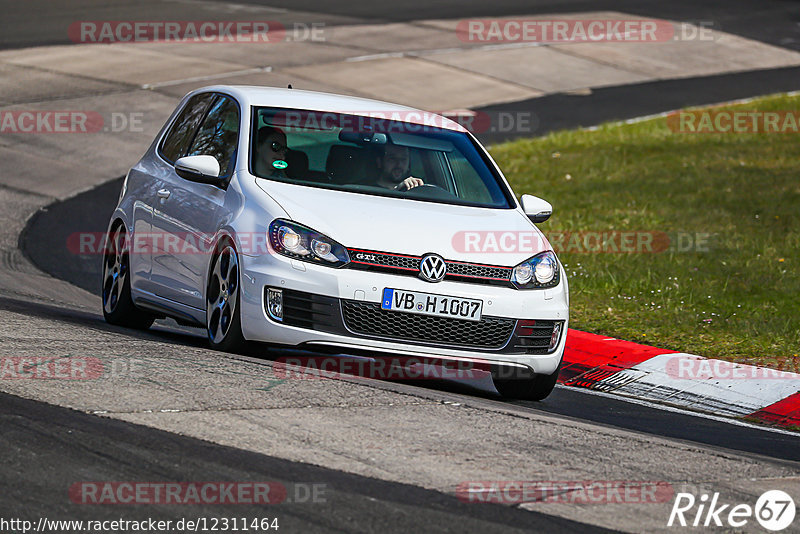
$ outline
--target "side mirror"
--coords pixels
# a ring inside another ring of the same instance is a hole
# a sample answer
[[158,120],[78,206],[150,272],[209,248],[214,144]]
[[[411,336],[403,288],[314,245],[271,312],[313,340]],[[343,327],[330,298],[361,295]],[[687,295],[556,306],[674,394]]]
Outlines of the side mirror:
[[220,167],[218,162],[215,157],[208,155],[196,155],[179,158],[175,164],[175,171],[181,177],[187,180],[195,182],[213,185],[219,187],[223,186],[222,182],[219,177],[220,171]]
[[526,194],[521,196],[521,205],[524,212],[532,222],[537,223],[543,222],[549,219],[552,214],[552,205],[548,202],[535,196]]

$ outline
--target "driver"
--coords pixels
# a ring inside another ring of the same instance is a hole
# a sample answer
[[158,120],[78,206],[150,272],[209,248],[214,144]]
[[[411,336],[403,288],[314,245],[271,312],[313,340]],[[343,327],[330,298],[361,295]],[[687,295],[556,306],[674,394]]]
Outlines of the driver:
[[377,160],[377,166],[379,171],[378,186],[395,190],[408,190],[425,184],[421,178],[410,176],[410,160],[408,147],[394,144],[385,145],[383,153],[378,155]]

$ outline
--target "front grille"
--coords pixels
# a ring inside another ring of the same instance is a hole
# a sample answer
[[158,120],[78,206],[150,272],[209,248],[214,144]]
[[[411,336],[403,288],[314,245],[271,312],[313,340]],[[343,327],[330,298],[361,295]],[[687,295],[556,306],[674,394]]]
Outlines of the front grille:
[[512,268],[491,266],[458,262],[447,261],[448,273],[454,276],[502,280],[507,282],[510,278]]
[[514,330],[516,323],[515,319],[484,317],[479,321],[473,321],[400,312],[381,309],[380,304],[359,301],[341,300],[345,326],[353,333],[401,341],[419,341],[446,345],[469,346],[475,348],[490,348],[497,349],[505,346]]
[[[420,263],[422,256],[405,255],[358,249],[347,249],[351,260],[347,267],[358,269],[391,272],[399,275],[418,276]],[[452,280],[461,282],[498,285],[514,287],[510,282],[512,267],[495,266],[462,262],[451,260],[445,260],[447,267],[447,273],[444,280]]]
[[367,267],[372,267],[419,271],[421,257],[377,252],[373,251],[364,251],[356,249],[347,249],[352,262]]

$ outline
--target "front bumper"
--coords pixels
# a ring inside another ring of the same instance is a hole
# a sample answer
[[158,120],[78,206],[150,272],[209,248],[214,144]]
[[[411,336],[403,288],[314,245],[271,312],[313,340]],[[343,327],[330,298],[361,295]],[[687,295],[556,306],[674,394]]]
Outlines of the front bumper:
[[[273,254],[259,256],[241,256],[242,278],[241,329],[246,339],[286,345],[374,354],[397,354],[420,357],[461,360],[527,368],[535,373],[550,374],[556,370],[563,354],[568,323],[568,289],[563,269],[561,283],[554,288],[545,290],[518,290],[510,288],[445,281],[434,284],[412,277],[342,268],[336,269],[294,260]],[[483,300],[483,318],[503,325],[493,325],[489,339],[474,332],[481,325],[457,319],[446,319],[461,323],[444,339],[402,339],[402,332],[406,331],[409,317],[418,319],[426,316],[379,310],[382,292],[385,287]],[[269,317],[264,308],[265,287],[281,288],[288,295],[314,299],[313,309],[331,313],[319,314],[308,321],[290,321],[278,322]],[[560,338],[552,352],[533,350],[520,340],[520,334],[530,333],[519,328],[518,320],[535,320],[542,326],[560,324]],[[401,314],[391,336],[373,328],[358,328],[361,320],[366,326],[371,318],[379,318],[387,325],[386,314]],[[507,331],[506,341],[499,338]]]

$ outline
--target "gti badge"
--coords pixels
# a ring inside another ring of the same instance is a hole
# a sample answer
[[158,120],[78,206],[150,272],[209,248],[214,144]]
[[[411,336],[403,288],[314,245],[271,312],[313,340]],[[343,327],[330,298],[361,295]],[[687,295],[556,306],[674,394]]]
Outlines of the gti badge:
[[447,266],[443,258],[436,254],[429,254],[422,257],[420,264],[420,278],[429,282],[439,282],[444,279],[447,270]]

